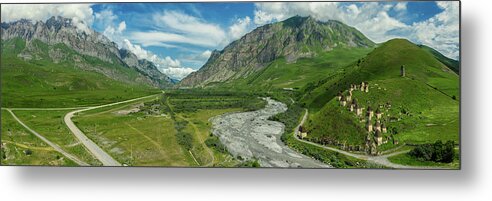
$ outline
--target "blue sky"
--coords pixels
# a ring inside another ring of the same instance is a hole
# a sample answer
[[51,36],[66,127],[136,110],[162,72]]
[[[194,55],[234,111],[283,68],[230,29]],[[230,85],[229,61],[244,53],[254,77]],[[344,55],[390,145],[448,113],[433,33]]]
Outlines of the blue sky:
[[459,2],[344,2],[340,3],[328,2],[295,2],[259,3],[173,3],[85,4],[73,5],[65,4],[25,5],[21,8],[12,6],[8,7],[2,5],[2,21],[12,21],[24,18],[35,20],[45,20],[53,15],[59,15],[73,18],[96,30],[117,43],[119,47],[128,49],[135,53],[139,58],[151,60],[159,66],[160,70],[174,78],[180,79],[190,73],[200,68],[207,60],[212,50],[216,49],[221,50],[228,44],[257,27],[265,24],[283,20],[296,15],[306,16],[310,15],[321,21],[332,20],[338,20],[358,29],[373,41],[378,42],[383,42],[396,37],[406,38],[418,44],[424,44],[434,48],[451,58],[458,59],[459,53]]

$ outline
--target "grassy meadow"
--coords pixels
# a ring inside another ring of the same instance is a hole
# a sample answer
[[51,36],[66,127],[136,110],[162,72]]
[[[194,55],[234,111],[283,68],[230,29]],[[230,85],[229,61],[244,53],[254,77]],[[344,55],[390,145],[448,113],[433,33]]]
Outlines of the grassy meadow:
[[98,160],[94,158],[91,154],[76,138],[69,130],[63,122],[63,118],[70,110],[62,110],[58,111],[54,110],[45,111],[41,110],[17,110],[13,111],[19,119],[32,129],[39,133],[52,142],[59,145],[63,149],[67,152],[71,154],[85,162],[91,165],[96,166],[102,165]]
[[2,110],[2,115],[1,122],[2,126],[1,153],[0,165],[38,165],[61,166],[77,166],[77,164],[66,158],[61,154],[32,134],[16,121],[11,114],[4,110]]
[[[49,46],[37,40],[32,41],[34,47],[38,48],[42,54],[35,54],[33,60],[25,60],[18,57],[17,55],[24,51],[26,44],[25,40],[15,39],[7,41],[2,41],[1,78],[2,94],[1,99],[2,107],[18,108],[45,107],[54,107],[56,108],[95,105],[120,101],[152,94],[160,92],[161,91],[138,83],[129,82],[137,77],[136,72],[127,68],[123,68],[115,63],[107,63],[92,57],[79,54],[62,44],[53,46]],[[57,51],[64,52],[66,58],[80,59],[88,63],[87,67],[81,64],[77,66],[73,59],[60,60],[55,62],[49,58],[48,52]],[[125,75],[126,77],[111,79],[103,74],[118,74]],[[101,65],[107,69],[106,72],[98,70]],[[114,79],[128,80],[128,82],[118,81]]]
[[96,109],[81,113],[74,118],[76,125],[90,138],[121,163],[132,166],[177,166],[181,167],[192,166],[209,167],[213,166],[222,167],[233,167],[239,165],[239,161],[215,146],[207,145],[206,141],[215,137],[211,136],[211,125],[208,120],[212,117],[225,113],[249,110],[264,107],[262,101],[249,101],[248,96],[243,94],[236,95],[228,93],[216,93],[195,95],[196,92],[171,91],[158,98],[149,98],[145,100],[103,108]]

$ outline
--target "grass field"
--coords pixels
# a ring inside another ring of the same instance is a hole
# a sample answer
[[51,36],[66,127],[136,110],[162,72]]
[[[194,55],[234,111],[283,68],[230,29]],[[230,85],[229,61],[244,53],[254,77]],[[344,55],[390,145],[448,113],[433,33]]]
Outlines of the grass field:
[[90,138],[117,160],[128,165],[139,166],[186,166],[193,163],[193,159],[185,151],[180,148],[175,139],[174,122],[165,116],[156,116],[146,115],[142,113],[134,113],[125,115],[121,115],[116,112],[132,109],[140,101],[132,103],[114,106],[106,108],[102,108],[81,113],[74,118],[74,123]]
[[[77,166],[77,164],[66,158],[60,153],[56,151],[45,143],[32,134],[23,127],[6,111],[2,111],[2,116],[1,120],[2,126],[2,137],[1,141],[2,145],[1,152],[1,165],[39,165],[62,166]],[[26,152],[32,152],[29,156]]]
[[[122,163],[133,166],[209,166],[230,167],[239,166],[240,162],[228,154],[206,145],[205,141],[210,138],[211,125],[208,121],[209,118],[223,113],[248,110],[263,106],[253,101],[246,102],[244,96],[222,95],[212,94],[208,96],[203,95],[199,96],[190,94],[190,92],[182,93],[174,93],[170,92],[157,99],[151,98],[140,101],[87,111],[75,116],[74,121],[84,133],[117,160]],[[139,110],[129,113],[125,112],[139,107]]]
[[75,137],[68,129],[64,123],[63,118],[66,113],[68,113],[68,110],[55,111],[53,110],[47,111],[35,110],[37,111],[29,110],[18,110],[14,112],[19,119],[32,129],[45,137],[52,142],[59,145],[63,149],[67,152],[77,157],[83,161],[91,165],[97,166],[102,164],[90,154],[83,145]]

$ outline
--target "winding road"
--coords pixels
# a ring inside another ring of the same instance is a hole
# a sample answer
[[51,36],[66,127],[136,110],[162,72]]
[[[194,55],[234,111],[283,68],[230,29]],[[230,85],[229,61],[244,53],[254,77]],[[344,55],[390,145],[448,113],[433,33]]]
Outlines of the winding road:
[[308,141],[298,138],[299,127],[304,124],[307,118],[308,114],[308,110],[306,108],[304,115],[300,123],[296,128],[294,133],[293,133],[296,140],[325,149],[332,151],[338,152],[338,153],[342,154],[359,159],[368,161],[391,168],[406,169],[447,169],[444,167],[439,167],[417,166],[408,166],[393,163],[387,159],[389,157],[409,152],[411,150],[400,151],[378,156],[365,155],[352,153],[332,147],[326,146]]
[[76,163],[81,166],[88,166],[90,165],[86,163],[78,158],[79,157],[74,156],[71,154],[62,149],[61,147],[54,143],[49,140],[40,134],[29,127],[16,116],[12,111],[12,109],[6,108],[5,108],[19,124],[20,124],[26,129],[34,135],[50,146],[57,151],[63,155]]
[[72,122],[72,117],[78,113],[95,109],[112,106],[116,105],[135,101],[155,96],[157,95],[151,95],[147,96],[128,100],[97,106],[94,106],[76,110],[68,113],[64,116],[64,121],[67,126],[70,130],[84,146],[88,149],[91,154],[103,164],[103,166],[121,166],[121,164],[90,139]]

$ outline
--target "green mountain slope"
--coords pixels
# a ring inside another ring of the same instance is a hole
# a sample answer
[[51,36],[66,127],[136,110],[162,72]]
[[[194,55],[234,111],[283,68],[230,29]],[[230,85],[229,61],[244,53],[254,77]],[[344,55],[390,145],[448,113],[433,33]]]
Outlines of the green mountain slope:
[[[360,107],[364,108],[363,115],[368,106],[375,109],[379,108],[383,114],[381,120],[388,128],[389,132],[384,134],[384,140],[391,140],[377,149],[384,150],[397,146],[391,143],[393,139],[406,143],[422,143],[433,142],[437,140],[453,140],[457,142],[459,138],[459,76],[436,58],[433,54],[406,40],[400,39],[394,39],[382,44],[362,59],[338,74],[329,77],[321,81],[319,85],[312,89],[306,89],[301,101],[311,111],[306,127],[310,134],[308,139],[316,142],[337,145],[343,144],[355,146],[363,146],[367,136],[364,115],[358,116],[353,112],[348,111],[347,107],[341,107],[334,97],[341,90],[346,94],[350,84],[360,84],[360,82],[369,82],[369,92],[353,91],[353,98],[356,98]],[[399,72],[401,65],[405,66],[406,76],[402,77]],[[375,124],[374,118],[371,124]]]
[[244,78],[240,78],[223,83],[212,83],[207,86],[212,87],[236,89],[241,89],[246,90],[254,88],[268,91],[282,89],[291,90],[298,90],[312,84],[317,81],[325,78],[330,75],[335,74],[343,70],[344,67],[355,62],[370,52],[374,48],[338,48],[328,52],[320,53],[320,55],[313,58],[302,58],[293,63],[289,63],[285,58],[276,59],[263,69]]
[[[17,38],[3,41],[2,42],[1,77],[2,94],[1,95],[2,107],[67,107],[108,103],[158,92],[157,89],[138,81],[142,77],[137,71],[114,63],[105,62],[97,58],[80,54],[72,50],[63,44],[49,45],[38,40],[33,40],[28,43],[22,39]],[[34,58],[28,59],[22,58],[27,51]],[[57,54],[62,56],[56,58]]]
[[445,56],[436,50],[430,47],[423,45],[419,45],[419,47],[429,52],[435,56],[438,60],[452,70],[458,74],[459,74],[460,69],[460,65],[459,61],[451,59]]
[[375,44],[360,32],[354,28],[337,21],[330,21],[324,22],[318,21],[311,17],[302,17],[296,16],[281,22],[261,26],[225,47],[222,51],[214,51],[208,61],[200,70],[190,74],[179,83],[180,86],[187,87],[205,86],[211,83],[222,82],[229,82],[233,80],[246,78],[264,69],[273,62],[278,59],[284,59],[285,63],[294,63],[303,58],[314,58],[338,48],[367,48],[374,47]]
[[400,76],[400,69],[403,64],[406,70],[407,78],[418,80],[434,88],[450,97],[454,96],[459,100],[459,76],[438,60],[430,53],[420,48],[416,45],[404,39],[394,39],[380,45],[367,55],[356,63],[344,68],[343,72],[328,77],[318,82],[316,86],[303,91],[304,95],[301,100],[307,107],[316,110],[320,108],[340,91],[345,90],[352,84],[366,81],[396,78]]

